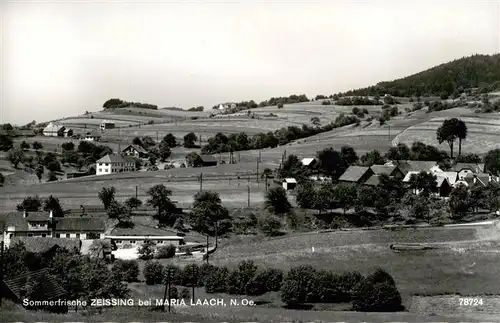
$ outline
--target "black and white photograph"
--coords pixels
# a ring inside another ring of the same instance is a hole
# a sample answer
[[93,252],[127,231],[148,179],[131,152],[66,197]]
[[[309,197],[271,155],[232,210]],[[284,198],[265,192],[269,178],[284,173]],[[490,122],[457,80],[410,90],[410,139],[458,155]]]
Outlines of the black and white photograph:
[[0,1],[0,322],[253,322],[258,323],[309,322],[500,322],[500,1],[430,0],[232,0],[8,0]]

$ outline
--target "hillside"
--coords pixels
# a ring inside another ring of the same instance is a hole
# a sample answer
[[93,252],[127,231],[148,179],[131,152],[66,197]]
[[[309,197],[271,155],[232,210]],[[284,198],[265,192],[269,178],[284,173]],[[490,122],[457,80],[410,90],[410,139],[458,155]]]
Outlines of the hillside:
[[457,95],[470,88],[480,88],[480,90],[485,92],[494,90],[500,88],[500,54],[493,55],[475,55],[454,60],[450,62],[439,65],[413,75],[391,81],[385,81],[369,87],[345,92],[344,95],[351,96],[382,95],[387,94],[406,97],[411,96],[428,96],[432,95],[447,96]]

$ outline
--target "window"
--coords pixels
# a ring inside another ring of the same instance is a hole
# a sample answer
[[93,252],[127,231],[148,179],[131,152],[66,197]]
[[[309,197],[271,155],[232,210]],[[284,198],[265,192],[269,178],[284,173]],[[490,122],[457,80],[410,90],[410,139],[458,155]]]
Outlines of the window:
[[162,240],[158,240],[157,242],[158,244],[162,244],[164,242]]
[[116,240],[115,243],[120,244],[123,242],[120,240]]
[[131,244],[135,244],[137,242],[135,240],[131,240],[130,242]]
[[13,235],[12,233],[10,234],[9,235],[9,239],[12,239]]
[[76,236],[76,238],[80,238],[80,233],[77,233]]
[[46,236],[45,232],[43,235],[42,233],[42,237],[46,237]]
[[60,238],[60,234],[58,232],[56,235],[57,238]]
[[34,235],[32,233],[28,233],[28,237],[32,237]]
[[66,234],[66,238],[70,238],[70,234],[68,234],[70,233]]
[[99,168],[99,172],[102,172],[102,168]]
[[109,172],[109,169],[105,169],[105,172]]

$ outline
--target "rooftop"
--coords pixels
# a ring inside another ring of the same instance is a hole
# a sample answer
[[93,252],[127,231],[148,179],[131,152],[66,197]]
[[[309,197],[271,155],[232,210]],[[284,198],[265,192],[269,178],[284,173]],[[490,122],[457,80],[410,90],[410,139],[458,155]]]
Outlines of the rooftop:
[[384,173],[388,175],[392,174],[393,171],[398,168],[397,166],[393,165],[373,165],[369,168],[377,175],[384,174]]
[[200,155],[201,160],[204,162],[217,162],[216,158],[214,156],[210,155]]
[[302,165],[307,166],[309,166],[312,162],[316,160],[315,158],[303,158],[301,161]]
[[342,175],[339,179],[339,181],[344,181],[355,182],[359,181],[364,174],[371,169],[369,167],[357,166],[349,166],[349,167]]
[[109,234],[109,236],[176,236],[178,231],[160,228],[156,228],[152,226],[150,226],[139,224],[135,224],[133,228],[114,228]]
[[48,237],[33,237],[17,236],[13,236],[11,241],[11,245],[12,245],[18,242],[22,242],[26,248],[26,250],[35,253],[43,253],[48,251],[54,247],[57,246],[71,251],[75,249],[79,251],[81,246],[81,241],[78,239],[56,238]]
[[122,150],[123,151],[130,149],[128,148],[133,148],[135,150],[140,153],[147,153],[147,151],[142,147],[138,145],[128,145],[127,147]]
[[30,298],[33,300],[52,300],[60,298],[68,293],[60,286],[61,285],[57,282],[56,278],[48,273],[47,269],[42,269],[35,271],[26,273],[4,281],[4,282],[7,287],[15,296],[18,300],[22,300],[24,297],[24,291],[26,284],[27,280],[32,280],[40,282],[41,286],[37,293]]

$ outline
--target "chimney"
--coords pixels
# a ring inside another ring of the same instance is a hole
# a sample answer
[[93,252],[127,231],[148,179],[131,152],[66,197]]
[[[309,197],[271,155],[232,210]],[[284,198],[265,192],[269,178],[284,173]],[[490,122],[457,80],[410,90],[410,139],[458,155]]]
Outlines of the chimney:
[[26,218],[27,217],[27,213],[26,210],[23,210],[23,218]]

